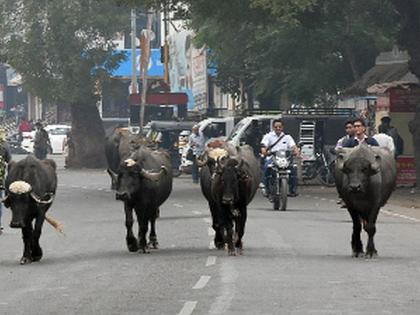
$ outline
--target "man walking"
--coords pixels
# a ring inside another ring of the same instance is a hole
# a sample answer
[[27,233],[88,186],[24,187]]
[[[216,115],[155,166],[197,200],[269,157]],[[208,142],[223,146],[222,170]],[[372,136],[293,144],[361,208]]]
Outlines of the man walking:
[[38,122],[35,124],[36,130],[34,141],[34,154],[38,159],[42,160],[46,158],[48,151],[48,150],[51,146],[49,137],[47,132],[43,127],[42,122]]
[[355,132],[355,136],[344,141],[342,146],[345,147],[355,147],[360,144],[363,143],[374,146],[379,146],[378,142],[373,138],[366,135],[366,126],[365,121],[361,118],[357,118],[353,120],[353,125]]
[[192,132],[189,138],[189,150],[191,150],[192,154],[192,163],[193,161],[192,170],[192,175],[193,183],[198,183],[199,181],[199,174],[198,170],[197,157],[201,155],[204,149],[205,142],[206,140],[203,134],[199,131],[199,127],[195,124],[192,128]]
[[[0,199],[4,198],[3,197],[4,191],[4,182],[6,174],[7,164],[8,163],[10,162],[11,158],[10,150],[7,143],[6,138],[6,132],[4,129],[0,129]],[[1,220],[2,216],[3,204],[4,203],[0,202],[0,236],[3,232],[3,226]]]
[[335,149],[336,150],[342,147],[343,147],[343,143],[347,140],[353,137],[354,137],[355,133],[353,122],[353,120],[347,120],[345,123],[345,131],[346,135],[339,139],[336,144]]

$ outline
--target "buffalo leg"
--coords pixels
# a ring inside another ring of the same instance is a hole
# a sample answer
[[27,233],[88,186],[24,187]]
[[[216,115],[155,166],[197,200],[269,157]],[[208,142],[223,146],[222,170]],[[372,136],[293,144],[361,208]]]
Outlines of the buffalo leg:
[[139,230],[138,234],[139,242],[140,249],[145,253],[149,253],[148,249],[146,236],[148,231],[148,224],[149,220],[144,213],[146,211],[142,211],[136,208],[136,212],[138,220]]
[[245,230],[245,225],[247,217],[247,214],[246,207],[243,207],[240,211],[240,216],[235,218],[235,222],[236,238],[235,247],[238,253],[242,255],[243,249],[243,247],[242,238],[244,234]]
[[[151,229],[149,237],[149,246],[153,248],[154,249],[158,249],[158,243],[155,226],[156,220],[156,216],[155,216],[150,219],[150,223]],[[159,210],[158,208],[156,211],[156,215],[159,211]]]
[[212,218],[212,227],[215,231],[214,244],[217,249],[223,249],[224,247],[223,233],[221,227],[220,222],[220,218],[218,217],[219,213],[217,206],[211,203],[209,203],[210,210]]
[[360,254],[363,254],[363,247],[361,239],[361,225],[360,218],[357,212],[352,210],[349,208],[348,210],[351,216],[353,223],[353,229],[351,245],[352,245],[353,257],[359,257]]
[[368,236],[368,242],[366,248],[366,256],[370,258],[377,256],[377,250],[375,249],[374,240],[374,236],[376,232],[376,227],[375,223],[377,218],[377,215],[378,211],[372,211],[371,215],[370,215],[368,220],[364,225],[364,230],[367,232]]
[[139,249],[137,240],[133,233],[132,229],[134,221],[133,216],[133,210],[131,206],[126,202],[124,202],[125,218],[125,223],[127,231],[126,237],[126,241],[128,249],[131,252],[135,252]]
[[42,258],[43,254],[42,249],[39,244],[39,240],[41,235],[42,228],[44,221],[45,216],[41,215],[36,218],[34,231],[33,233],[32,250],[31,248],[32,256],[32,260],[34,261],[38,261]]
[[222,208],[224,218],[223,219],[225,231],[225,237],[224,239],[227,244],[228,248],[228,254],[233,256],[236,255],[236,254],[233,242],[233,220],[232,220],[230,207],[223,207],[223,210]]
[[31,255],[33,236],[32,224],[31,222],[27,222],[27,224],[22,229],[22,233],[24,245],[24,250],[23,255],[20,261],[21,266],[22,265],[27,264],[32,262],[32,255]]

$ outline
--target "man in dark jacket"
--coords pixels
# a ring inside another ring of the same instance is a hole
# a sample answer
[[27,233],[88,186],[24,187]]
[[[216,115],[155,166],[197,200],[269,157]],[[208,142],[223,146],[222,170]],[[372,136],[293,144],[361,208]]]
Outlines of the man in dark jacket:
[[354,137],[352,137],[343,141],[343,147],[355,147],[362,143],[365,143],[372,146],[379,146],[378,142],[373,138],[366,135],[366,126],[365,121],[361,118],[357,118],[353,120],[354,133]]
[[43,127],[42,123],[40,122],[35,123],[36,130],[34,142],[34,154],[38,159],[42,160],[46,158],[48,151],[48,150],[51,146],[49,137],[47,132]]

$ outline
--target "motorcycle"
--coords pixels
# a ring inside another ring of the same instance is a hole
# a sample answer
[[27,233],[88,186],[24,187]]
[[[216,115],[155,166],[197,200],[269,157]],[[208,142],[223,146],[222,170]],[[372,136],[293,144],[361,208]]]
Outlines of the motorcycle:
[[273,205],[273,210],[278,210],[285,211],[287,206],[288,188],[289,177],[291,172],[290,167],[292,160],[292,156],[290,151],[279,151],[271,153],[272,157],[270,164],[268,164],[268,172],[266,192],[268,198]]

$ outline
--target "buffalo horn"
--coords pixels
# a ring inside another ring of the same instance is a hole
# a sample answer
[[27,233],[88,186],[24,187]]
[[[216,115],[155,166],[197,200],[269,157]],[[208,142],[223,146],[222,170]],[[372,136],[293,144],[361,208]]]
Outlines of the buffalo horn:
[[52,203],[52,200],[53,202],[55,196],[54,194],[50,194],[50,198],[47,200],[45,200],[45,201],[40,198],[33,192],[31,192],[30,195],[34,201],[40,204],[48,204]]
[[167,172],[167,168],[165,166],[161,166],[161,170],[158,172],[150,172],[146,170],[142,169],[140,172],[140,175],[145,178],[150,180],[155,181],[159,180],[161,175],[163,172]]

